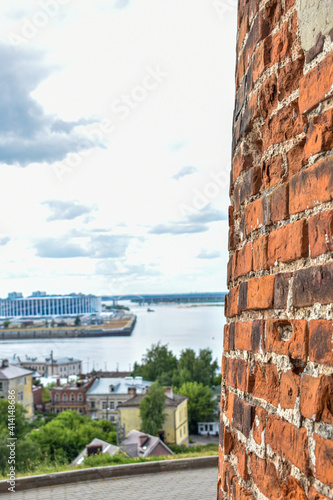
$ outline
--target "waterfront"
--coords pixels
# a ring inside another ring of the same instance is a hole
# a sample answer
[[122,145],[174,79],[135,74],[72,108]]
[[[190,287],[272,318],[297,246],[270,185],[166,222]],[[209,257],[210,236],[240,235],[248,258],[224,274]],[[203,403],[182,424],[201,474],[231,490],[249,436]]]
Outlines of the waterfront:
[[70,356],[83,360],[83,370],[100,369],[125,371],[131,369],[135,361],[141,361],[141,357],[152,344],[159,342],[167,345],[178,356],[183,349],[192,348],[197,352],[203,348],[209,347],[220,365],[222,350],[222,341],[224,320],[223,307],[219,306],[202,306],[188,307],[172,305],[153,305],[154,313],[147,312],[147,307],[131,306],[131,311],[137,315],[137,322],[131,337],[108,337],[80,339],[29,340],[11,341],[0,341],[0,358],[11,357],[14,353],[22,357],[26,355],[35,356],[48,356],[52,349],[54,357]]

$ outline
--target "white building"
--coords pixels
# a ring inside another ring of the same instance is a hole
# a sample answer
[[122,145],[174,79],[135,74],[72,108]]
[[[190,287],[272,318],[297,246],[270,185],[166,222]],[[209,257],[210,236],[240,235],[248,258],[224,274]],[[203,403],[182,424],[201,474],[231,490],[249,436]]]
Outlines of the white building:
[[21,293],[13,292],[9,294],[7,299],[0,299],[0,317],[4,318],[23,317],[21,318],[38,317],[69,316],[75,316],[84,314],[101,313],[101,298],[93,295],[73,294],[66,296],[54,295],[50,296],[43,292],[34,292],[31,297],[23,298]]
[[38,372],[42,376],[48,376],[67,377],[71,375],[80,375],[82,370],[82,360],[76,359],[72,357],[53,358],[52,353],[49,357],[41,358],[25,356],[24,358],[17,356],[10,361],[10,363]]
[[201,435],[210,436],[208,435],[214,436],[218,436],[219,434],[219,423],[217,422],[199,422],[198,425],[198,434]]

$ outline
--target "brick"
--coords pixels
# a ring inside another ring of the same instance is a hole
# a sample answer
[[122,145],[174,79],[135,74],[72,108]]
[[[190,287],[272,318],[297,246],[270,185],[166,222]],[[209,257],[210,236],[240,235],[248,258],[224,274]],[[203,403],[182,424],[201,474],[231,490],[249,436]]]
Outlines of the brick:
[[306,320],[300,320],[268,319],[266,323],[266,350],[278,354],[287,356],[291,358],[306,361],[308,353],[308,324]]
[[253,396],[256,398],[262,399],[266,401],[276,407],[278,406],[279,402],[279,381],[276,364],[265,363],[261,364],[256,363],[254,377],[255,379],[253,391]]
[[248,91],[251,91],[253,87],[258,80],[262,75],[264,71],[268,69],[271,65],[271,53],[272,37],[267,37],[257,49],[251,62],[249,66],[247,75],[249,82],[249,86]]
[[225,316],[229,318],[237,315],[241,312],[240,311],[238,307],[238,302],[239,286],[237,286],[232,288],[225,298]]
[[286,488],[285,497],[283,497],[287,500],[307,500],[308,498],[305,493],[299,481],[293,477],[291,476],[292,477],[288,477],[286,484]]
[[281,109],[269,119],[265,123],[262,128],[263,148],[265,151],[269,146],[285,142],[295,137],[303,132],[306,121],[304,117],[300,114],[298,106],[298,100],[296,99],[287,106]]
[[257,405],[255,412],[255,418],[253,424],[252,430],[254,439],[259,446],[262,444],[262,434],[264,431],[266,427],[267,413],[264,409],[258,406]]
[[279,221],[288,219],[289,215],[289,184],[287,183],[279,186],[273,191],[270,197],[270,218],[273,223]]
[[252,351],[252,321],[238,321],[235,325],[235,348],[241,350]]
[[237,42],[237,53],[239,53],[241,47],[248,30],[249,26],[248,6],[247,4],[244,8],[244,9],[240,24],[238,31]]
[[281,486],[279,479],[279,475],[273,463],[262,459],[258,457],[253,452],[250,456],[250,465],[253,479],[260,492],[267,498],[270,499],[283,500],[283,489]]
[[235,123],[233,137],[234,144],[237,145],[241,137],[245,136],[251,129],[254,122],[259,116],[258,94],[256,91],[251,97],[245,104],[244,108],[242,112],[238,117]]
[[282,9],[281,2],[278,0],[270,0],[265,6],[265,18],[267,21],[271,32],[273,30],[278,23],[282,15]]
[[333,210],[320,213],[314,216],[309,218],[309,232],[310,254],[312,258],[314,258],[325,253],[333,251]]
[[291,54],[292,49],[293,39],[288,27],[288,22],[286,21],[282,26],[279,32],[272,36],[272,40],[271,61],[273,64],[284,61],[286,59],[291,57],[292,53]]
[[225,455],[228,455],[232,450],[235,444],[235,437],[233,433],[231,432],[229,427],[224,426],[223,433],[223,451]]
[[238,444],[237,450],[235,454],[238,460],[237,467],[238,472],[243,479],[245,480],[249,480],[250,478],[247,468],[247,453],[246,453],[244,445],[240,442]]
[[230,358],[225,358],[225,369],[225,380],[227,385],[245,392],[252,392],[253,382],[253,375],[251,375],[251,369],[250,364],[243,360]]
[[302,113],[308,112],[312,110],[322,102],[332,96],[333,78],[333,50],[324,59],[305,75],[303,77],[300,81],[300,95],[299,99],[300,103],[300,109]]
[[[248,280],[247,284],[246,302],[246,306],[242,309],[248,310],[269,309],[273,307],[274,291],[274,276],[264,276],[260,278],[253,278]],[[243,290],[245,284],[241,284],[240,286]]]
[[235,323],[231,323],[230,325],[229,336],[229,344],[230,350],[234,350],[235,349],[234,345],[235,331]]
[[308,441],[307,432],[305,428],[298,428],[286,421],[274,415],[268,415],[266,427],[266,445],[270,445],[273,452],[284,458],[288,461],[293,464],[306,474],[309,474],[309,464]]
[[244,48],[244,59],[245,67],[248,67],[251,58],[259,42],[263,40],[264,38],[268,36],[269,32],[269,27],[268,23],[264,20],[262,10],[257,16],[254,21],[251,29],[248,34],[248,38],[246,44]]
[[287,304],[289,288],[289,283],[293,273],[280,273],[275,276],[274,291],[274,309],[287,309]]
[[268,223],[269,219],[269,209],[268,202],[266,197],[263,197],[250,203],[246,206],[245,213],[245,229],[247,236],[253,231],[259,228]]
[[243,171],[248,169],[252,166],[253,162],[253,158],[251,154],[246,154],[243,150],[242,148],[239,148],[233,159],[232,172],[232,179],[233,183],[234,183],[241,173]]
[[289,151],[287,154],[288,172],[288,179],[290,179],[297,173],[301,170],[306,163],[305,158],[304,147],[305,143],[305,139],[303,139]]
[[235,241],[235,230],[234,226],[230,226],[229,229],[228,246],[228,250],[231,251],[235,250],[236,246]]
[[255,407],[252,405],[241,399],[235,395],[233,407],[232,420],[232,425],[246,437],[248,438],[253,423],[255,412]]
[[228,493],[232,491],[232,486],[233,482],[237,477],[234,469],[231,463],[229,462],[225,462],[224,465],[223,469],[222,486],[224,491]]
[[250,241],[249,243],[245,245],[242,249],[237,252],[236,269],[236,278],[241,277],[239,276],[244,276],[253,270],[252,259],[253,254],[252,251],[252,244]]
[[239,290],[239,300],[238,304],[241,311],[246,310],[247,306],[247,297],[248,285],[248,281],[241,283]]
[[278,103],[277,80],[276,76],[277,75],[273,74],[265,80],[261,86],[259,94],[259,109],[261,117],[265,119],[270,116],[272,112],[276,107]]
[[308,499],[311,500],[329,500],[329,498],[321,494],[313,487],[312,486],[309,490],[309,494]]
[[282,160],[281,155],[268,160],[264,161],[262,167],[262,190],[272,187],[276,185],[281,181],[283,174]]
[[268,236],[269,235],[263,235],[253,241],[253,271],[263,270],[267,270],[269,267],[267,261]]
[[236,349],[249,351],[254,352],[259,352],[259,348],[260,349],[264,350],[264,320],[258,320],[254,321],[240,321],[236,322],[235,327],[235,335],[234,346]]
[[295,4],[296,0],[285,0],[285,13],[292,8]]
[[236,69],[235,82],[236,90],[238,89],[244,77],[245,71],[245,67],[244,50],[240,55],[237,62]]
[[233,226],[234,224],[234,209],[232,205],[231,204],[228,208],[228,220],[229,226]]
[[293,177],[290,182],[290,191],[289,208],[290,214],[294,214],[315,206],[321,203],[327,202],[333,200],[333,157],[327,157],[307,169],[300,172]]
[[309,345],[309,357],[310,361],[311,361],[331,366],[333,366],[333,321],[321,320],[310,320]]
[[293,293],[293,305],[296,307],[303,307],[312,305],[316,303],[325,304],[330,304],[333,300],[333,288],[332,284],[333,280],[333,261],[325,265],[312,267],[294,272]]
[[308,230],[306,220],[301,220],[286,225],[275,230],[270,233],[268,243],[268,266],[273,266],[280,262],[288,263],[299,259],[308,256]]
[[300,380],[300,376],[292,372],[292,370],[283,373],[281,377],[280,384],[280,392],[279,396],[280,402],[281,407],[287,409],[294,409],[296,401],[299,391]]
[[287,64],[279,70],[278,75],[278,97],[279,101],[283,100],[290,95],[299,88],[299,84],[300,80],[303,76],[304,56],[302,56],[295,60]]
[[232,282],[235,278],[236,274],[236,262],[237,254],[235,253],[230,256],[229,261],[227,267],[227,284],[228,286],[231,280]]
[[315,433],[313,435],[315,442],[315,452],[316,462],[314,468],[314,476],[318,479],[323,483],[333,488],[333,441],[321,437]]
[[327,111],[319,116],[315,116],[309,123],[305,147],[305,157],[308,158],[314,155],[324,151],[330,151],[333,147],[333,110],[332,108]]
[[241,487],[237,481],[233,481],[233,496],[229,498],[233,498],[239,500],[255,500],[255,498],[251,491],[247,490],[245,490],[242,486]]
[[333,424],[333,376],[329,376],[321,375],[317,378],[307,375],[303,375],[301,385],[300,410],[302,415],[307,418],[316,421],[322,421],[329,424]]
[[230,351],[230,325],[226,324],[225,326],[224,324],[224,336],[223,334],[224,343],[223,347],[224,351],[229,353]]
[[234,196],[235,210],[238,212],[245,200],[247,200],[251,197],[259,193],[261,185],[261,171],[260,167],[254,167],[246,172],[241,182],[237,185],[235,189]]

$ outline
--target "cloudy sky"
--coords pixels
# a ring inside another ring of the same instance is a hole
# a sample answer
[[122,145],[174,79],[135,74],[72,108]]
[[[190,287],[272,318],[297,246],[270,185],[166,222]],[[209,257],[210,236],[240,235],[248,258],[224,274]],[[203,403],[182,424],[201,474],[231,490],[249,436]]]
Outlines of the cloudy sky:
[[14,290],[29,294],[34,290],[44,290],[50,293],[84,292],[102,295],[109,294],[206,291],[222,291],[226,289],[227,237],[227,216],[232,112],[234,97],[234,66],[236,22],[236,1],[231,0],[12,0],[1,3],[0,44],[0,174],[1,196],[0,241],[0,297]]

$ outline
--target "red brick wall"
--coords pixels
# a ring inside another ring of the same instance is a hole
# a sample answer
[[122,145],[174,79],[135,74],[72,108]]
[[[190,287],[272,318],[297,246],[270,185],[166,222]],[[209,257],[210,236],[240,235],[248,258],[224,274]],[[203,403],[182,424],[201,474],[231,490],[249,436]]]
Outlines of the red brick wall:
[[230,193],[228,289],[225,311],[227,322],[224,333],[224,349],[222,361],[222,387],[218,499],[333,499],[333,169],[333,31],[318,38],[316,46],[305,53],[302,47],[299,25],[301,13],[297,11],[295,0],[239,0],[238,20],[236,90],[233,137],[233,156]]

